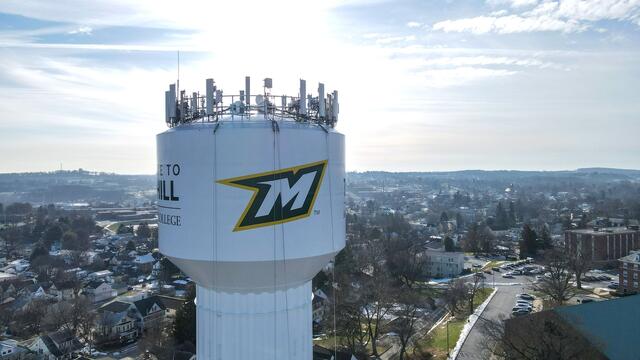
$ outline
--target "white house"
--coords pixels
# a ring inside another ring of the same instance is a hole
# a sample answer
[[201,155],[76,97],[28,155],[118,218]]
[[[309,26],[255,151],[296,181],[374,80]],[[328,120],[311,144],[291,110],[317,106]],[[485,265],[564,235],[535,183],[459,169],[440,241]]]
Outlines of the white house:
[[91,299],[95,303],[103,301],[112,298],[116,296],[116,292],[112,289],[111,285],[105,282],[99,281],[90,281],[83,289],[83,293]]
[[430,249],[425,251],[427,267],[426,271],[428,276],[439,278],[443,277],[448,278],[457,276],[464,270],[464,253],[460,252],[447,252],[442,249]]

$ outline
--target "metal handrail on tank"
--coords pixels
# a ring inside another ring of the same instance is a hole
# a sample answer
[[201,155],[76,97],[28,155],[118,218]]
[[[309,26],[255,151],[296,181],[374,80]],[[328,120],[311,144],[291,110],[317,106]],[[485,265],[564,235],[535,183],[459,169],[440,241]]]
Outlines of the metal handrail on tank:
[[176,96],[176,87],[174,83],[169,86],[169,90],[165,92],[166,122],[169,127],[173,127],[194,122],[218,122],[223,115],[232,119],[247,120],[261,118],[269,120],[289,120],[302,123],[313,123],[334,128],[337,122],[339,109],[338,98],[338,92],[334,91],[330,94],[324,94],[324,84],[320,83],[317,96],[306,95],[306,80],[300,80],[300,92],[298,96],[276,95],[270,94],[272,80],[268,78],[264,80],[263,94],[250,95],[250,78],[246,77],[246,90],[234,95],[224,95],[222,90],[217,89],[212,78],[206,80],[206,95],[202,96],[199,92],[194,92],[191,96],[187,96],[184,90],[180,91],[179,97]]

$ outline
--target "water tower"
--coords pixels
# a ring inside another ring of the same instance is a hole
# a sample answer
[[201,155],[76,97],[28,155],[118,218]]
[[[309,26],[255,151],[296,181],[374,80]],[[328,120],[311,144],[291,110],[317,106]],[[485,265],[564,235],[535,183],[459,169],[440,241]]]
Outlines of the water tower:
[[173,84],[165,94],[167,131],[157,135],[159,249],[197,283],[197,359],[227,360],[232,359],[312,359],[312,298],[311,279],[345,246],[345,215],[344,211],[345,179],[344,136],[335,130],[339,109],[337,91],[325,95],[324,84],[319,84],[317,95],[307,95],[306,82],[301,80],[298,96],[272,95],[272,79],[265,79],[259,94],[252,95],[248,76],[243,91],[233,95],[226,94],[207,78],[205,94],[178,92]]

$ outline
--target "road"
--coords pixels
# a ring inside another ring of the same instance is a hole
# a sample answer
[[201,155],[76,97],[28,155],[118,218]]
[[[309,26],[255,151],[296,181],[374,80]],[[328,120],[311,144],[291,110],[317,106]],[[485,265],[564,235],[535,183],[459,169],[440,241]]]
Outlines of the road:
[[[497,320],[509,317],[515,302],[515,296],[520,293],[527,292],[527,289],[535,278],[527,276],[517,276],[513,279],[508,279],[502,278],[502,273],[495,273],[495,282],[498,289],[496,293],[483,312],[482,317],[471,330],[462,347],[456,359],[473,360],[480,360],[489,359],[490,357],[486,348],[486,340],[481,328],[482,318],[489,320]],[[490,275],[486,275],[487,286],[491,286],[493,282],[494,276]]]

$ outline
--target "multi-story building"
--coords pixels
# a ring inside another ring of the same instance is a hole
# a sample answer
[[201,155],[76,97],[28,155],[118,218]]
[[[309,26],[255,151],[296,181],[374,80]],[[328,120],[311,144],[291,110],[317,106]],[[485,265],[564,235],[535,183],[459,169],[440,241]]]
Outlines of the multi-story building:
[[573,254],[580,253],[584,258],[596,263],[602,263],[613,262],[622,257],[628,255],[631,251],[640,249],[640,232],[637,227],[631,226],[629,227],[594,228],[588,229],[567,230],[565,233],[565,247],[568,253]]
[[619,259],[620,264],[619,271],[619,292],[624,293],[635,293],[640,292],[640,251],[632,251],[630,254]]
[[464,253],[460,252],[448,252],[436,249],[430,249],[425,252],[427,267],[426,272],[428,276],[437,278],[442,277],[454,277],[459,275],[464,269]]

